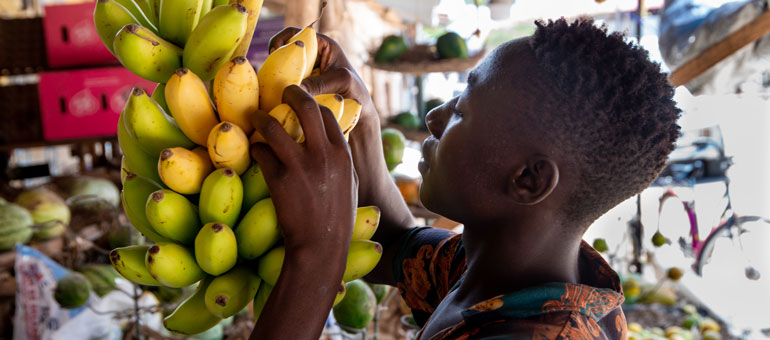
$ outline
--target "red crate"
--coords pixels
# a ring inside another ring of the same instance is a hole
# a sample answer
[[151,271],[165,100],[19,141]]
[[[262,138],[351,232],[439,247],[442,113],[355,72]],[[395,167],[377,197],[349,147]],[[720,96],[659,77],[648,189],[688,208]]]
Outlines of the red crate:
[[94,26],[93,15],[95,4],[91,2],[71,5],[51,5],[45,7],[45,15],[43,19],[43,26],[48,64],[51,67],[88,66],[117,63],[117,60],[102,43]]

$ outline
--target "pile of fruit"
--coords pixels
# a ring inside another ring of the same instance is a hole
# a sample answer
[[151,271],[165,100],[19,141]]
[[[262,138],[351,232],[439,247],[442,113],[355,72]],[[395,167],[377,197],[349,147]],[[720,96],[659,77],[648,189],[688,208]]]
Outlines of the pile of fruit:
[[[276,118],[295,141],[302,143],[304,138],[298,117],[288,104],[281,103],[284,89],[312,75],[317,53],[316,32],[308,26],[270,54],[257,73],[245,57],[263,0],[98,0],[94,14],[95,25],[104,43],[127,69],[144,78],[159,83],[151,95],[137,87],[131,93],[118,122],[118,139],[124,155],[122,166],[122,204],[132,225],[154,243],[113,249],[110,255],[111,262],[122,276],[138,284],[150,286],[183,287],[197,284],[197,290],[163,321],[167,329],[182,334],[198,334],[242,310],[253,300],[255,319],[259,315],[278,279],[284,256],[275,208],[260,168],[250,157],[249,144],[264,141],[251,125],[250,118],[258,109]],[[374,206],[358,208],[343,281],[348,282],[366,275],[379,261],[382,251],[380,244],[369,241],[379,222],[380,209]],[[333,111],[346,137],[356,124],[361,110],[360,102],[331,93],[316,96],[316,101]],[[343,283],[335,301],[341,300],[344,294]]]
[[410,49],[403,37],[396,35],[391,35],[384,38],[380,46],[374,54],[374,61],[377,63],[391,63],[401,61],[415,62],[424,60],[435,59],[467,59],[469,56],[468,49],[465,41],[461,36],[454,32],[447,32],[437,38],[435,46],[421,45],[415,45]]
[[716,320],[699,314],[696,308],[693,305],[687,304],[682,307],[682,310],[687,316],[681,324],[669,326],[665,328],[659,327],[650,327],[646,328],[639,323],[631,321],[628,325],[628,340],[692,340],[696,339],[709,340],[720,340],[723,338],[720,332],[721,328]]

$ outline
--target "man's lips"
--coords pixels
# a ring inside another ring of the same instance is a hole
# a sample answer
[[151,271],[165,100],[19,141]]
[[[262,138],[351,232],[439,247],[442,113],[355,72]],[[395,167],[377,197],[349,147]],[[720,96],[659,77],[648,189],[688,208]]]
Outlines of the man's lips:
[[429,136],[423,143],[422,148],[422,157],[418,164],[418,169],[423,175],[429,169],[430,165],[430,161],[437,144],[438,140],[433,136]]

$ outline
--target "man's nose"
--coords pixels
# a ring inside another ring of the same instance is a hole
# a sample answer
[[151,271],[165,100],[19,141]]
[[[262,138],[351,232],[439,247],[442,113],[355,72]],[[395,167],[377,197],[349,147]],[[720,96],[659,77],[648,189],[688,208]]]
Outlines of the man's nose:
[[440,139],[443,132],[446,125],[446,118],[448,114],[449,110],[446,103],[433,109],[426,114],[425,120],[428,131],[435,137]]

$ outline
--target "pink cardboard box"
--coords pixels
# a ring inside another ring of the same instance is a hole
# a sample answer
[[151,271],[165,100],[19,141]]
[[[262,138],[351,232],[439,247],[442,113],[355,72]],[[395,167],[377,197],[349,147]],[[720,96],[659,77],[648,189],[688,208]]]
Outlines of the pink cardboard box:
[[95,3],[91,2],[73,5],[51,5],[45,7],[45,15],[43,19],[43,24],[48,64],[52,67],[59,67],[108,64],[117,62],[117,60],[102,43],[94,26],[93,15]]
[[141,78],[121,67],[108,67],[65,71],[45,72],[41,73],[38,87],[43,134],[45,140],[54,140],[109,136],[116,135],[119,115],[133,87],[140,87],[149,93],[153,90],[156,84]]

